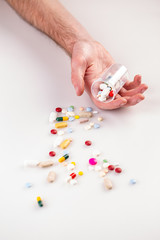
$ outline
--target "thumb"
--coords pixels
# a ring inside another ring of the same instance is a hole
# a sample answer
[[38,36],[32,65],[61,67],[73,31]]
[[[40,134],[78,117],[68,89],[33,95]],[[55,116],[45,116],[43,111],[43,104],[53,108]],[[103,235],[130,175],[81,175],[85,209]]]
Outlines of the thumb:
[[77,96],[81,96],[83,94],[84,90],[84,79],[86,68],[86,60],[85,62],[84,58],[80,57],[74,57],[73,55],[71,63],[71,76],[72,84],[73,84],[76,91]]

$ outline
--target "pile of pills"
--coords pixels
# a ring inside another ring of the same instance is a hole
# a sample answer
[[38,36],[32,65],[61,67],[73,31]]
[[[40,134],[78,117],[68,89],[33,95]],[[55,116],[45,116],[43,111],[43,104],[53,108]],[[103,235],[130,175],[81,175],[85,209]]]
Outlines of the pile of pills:
[[[67,133],[72,133],[73,131],[70,125],[74,121],[78,121],[82,126],[84,123],[84,129],[87,130],[93,129],[97,129],[101,127],[100,123],[104,120],[102,116],[98,116],[98,111],[94,111],[91,107],[83,108],[85,107],[80,107],[78,113],[75,112],[74,106],[69,106],[68,108],[64,108],[58,107],[54,111],[50,113],[49,118],[49,122],[51,125],[50,133],[53,137],[53,146],[52,150],[48,152],[49,159],[45,161],[25,161],[24,164],[25,167],[31,167],[48,168],[53,167],[55,163],[54,159],[56,159],[57,164],[61,166],[66,168],[67,174],[66,178],[63,179],[67,184],[76,185],[81,177],[84,175],[84,171],[77,169],[77,164],[71,159],[70,163],[70,154],[67,148],[72,146],[74,139],[67,137]],[[116,174],[120,174],[122,171],[118,163],[111,163],[105,159],[103,160],[99,159],[101,154],[99,150],[92,147],[92,140],[86,139],[83,144],[87,148],[92,150],[91,156],[88,160],[88,170],[91,171],[99,172],[99,177],[103,178],[103,184],[106,189],[112,189],[112,183],[108,176],[110,172],[114,172]],[[56,172],[51,169],[46,177],[47,183],[52,183],[56,181]],[[108,89],[107,85],[105,86],[100,86],[102,93],[100,97],[107,97],[106,93],[109,94],[111,93],[111,89],[105,91],[104,95],[103,90]],[[42,207],[43,205],[41,198],[38,195],[37,200],[39,206]],[[135,184],[137,180],[131,179],[129,184]],[[32,187],[32,183],[26,183],[26,188]],[[96,122],[91,119],[97,119]]]
[[[104,82],[105,83],[101,83],[99,86],[99,91],[97,95],[98,100],[102,102],[104,102],[110,98],[111,98],[115,95],[114,94],[112,87],[108,85],[108,84]],[[108,77],[108,78],[109,79],[111,76]]]

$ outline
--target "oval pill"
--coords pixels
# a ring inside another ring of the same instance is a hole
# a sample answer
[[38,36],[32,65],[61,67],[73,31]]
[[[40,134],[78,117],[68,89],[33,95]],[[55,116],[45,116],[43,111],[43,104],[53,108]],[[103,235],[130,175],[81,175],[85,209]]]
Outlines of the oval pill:
[[108,178],[104,178],[104,184],[106,188],[110,190],[111,188],[112,190],[112,183],[110,179]]
[[61,148],[63,149],[67,148],[72,140],[71,139],[67,139],[63,141],[60,145]]
[[38,163],[37,166],[40,167],[44,168],[45,167],[49,167],[53,165],[55,163],[51,160],[47,160],[49,161],[43,161]]
[[79,111],[79,117],[84,118],[91,118],[93,116],[92,112],[85,112],[81,111],[80,113]]
[[64,128],[68,126],[67,123],[68,122],[59,122],[61,123],[56,123],[55,126],[57,128]]
[[54,182],[56,178],[56,173],[54,171],[50,171],[48,174],[47,179],[48,182]]

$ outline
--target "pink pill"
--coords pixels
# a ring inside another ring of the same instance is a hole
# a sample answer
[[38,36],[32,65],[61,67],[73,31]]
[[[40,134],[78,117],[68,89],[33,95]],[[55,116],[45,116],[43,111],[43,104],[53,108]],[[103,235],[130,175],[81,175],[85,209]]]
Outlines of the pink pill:
[[97,160],[94,158],[90,158],[89,160],[89,164],[92,165],[96,165],[97,164]]

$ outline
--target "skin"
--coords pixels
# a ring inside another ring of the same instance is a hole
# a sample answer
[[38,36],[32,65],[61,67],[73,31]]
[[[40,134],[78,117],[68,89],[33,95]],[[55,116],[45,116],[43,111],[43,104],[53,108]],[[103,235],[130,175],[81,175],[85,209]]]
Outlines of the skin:
[[85,29],[63,6],[58,0],[6,0],[9,4],[22,18],[47,35],[63,48],[66,52],[71,58],[71,79],[76,91],[77,97],[83,94],[84,90],[88,93],[90,97],[96,106],[101,109],[110,110],[118,108],[132,106],[138,103],[144,99],[143,93],[148,89],[147,85],[141,83],[141,75],[136,75],[133,81],[127,82],[121,90],[116,96],[115,100],[111,102],[107,103],[100,102],[93,98],[91,94],[91,86],[94,80],[98,78],[102,74],[104,70],[110,67],[115,62],[107,50],[99,43],[94,40]]

